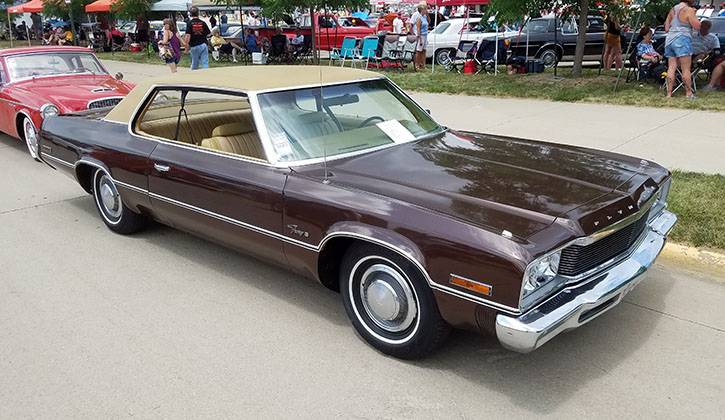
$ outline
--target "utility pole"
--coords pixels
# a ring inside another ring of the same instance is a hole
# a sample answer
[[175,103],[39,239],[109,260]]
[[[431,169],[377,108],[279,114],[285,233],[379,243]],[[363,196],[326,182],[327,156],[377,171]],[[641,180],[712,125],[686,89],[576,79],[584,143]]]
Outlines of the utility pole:
[[78,45],[78,40],[73,19],[72,6],[71,0],[65,0],[65,2],[67,6],[69,11],[69,15],[71,30],[72,35],[73,39],[73,46]]

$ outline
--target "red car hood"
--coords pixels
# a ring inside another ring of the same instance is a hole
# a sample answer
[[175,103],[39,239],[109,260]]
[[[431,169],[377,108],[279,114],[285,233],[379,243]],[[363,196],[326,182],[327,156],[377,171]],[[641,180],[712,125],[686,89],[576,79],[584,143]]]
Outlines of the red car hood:
[[37,98],[42,97],[44,103],[51,102],[59,107],[61,114],[69,113],[87,109],[88,103],[97,99],[122,96],[126,96],[134,86],[129,83],[119,81],[108,75],[75,75],[49,78],[40,78],[21,82],[14,85],[16,89],[23,90]]

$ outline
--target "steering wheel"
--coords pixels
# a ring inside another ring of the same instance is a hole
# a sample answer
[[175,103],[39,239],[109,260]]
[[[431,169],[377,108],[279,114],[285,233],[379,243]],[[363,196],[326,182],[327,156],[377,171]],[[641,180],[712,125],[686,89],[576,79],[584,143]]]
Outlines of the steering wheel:
[[379,116],[373,116],[368,118],[361,123],[358,128],[361,128],[365,126],[369,123],[377,119],[384,123],[385,119]]

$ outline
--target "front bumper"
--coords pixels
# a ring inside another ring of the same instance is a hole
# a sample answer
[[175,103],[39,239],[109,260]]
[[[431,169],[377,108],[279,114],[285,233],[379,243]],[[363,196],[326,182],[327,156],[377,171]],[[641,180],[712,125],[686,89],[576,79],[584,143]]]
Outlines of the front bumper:
[[595,318],[613,307],[643,279],[642,275],[653,263],[665,245],[666,237],[677,221],[677,216],[666,210],[649,223],[644,238],[628,258],[578,284],[564,289],[525,314],[519,316],[497,315],[495,328],[497,336],[503,347],[517,352],[528,353],[538,348],[560,333],[576,328]]

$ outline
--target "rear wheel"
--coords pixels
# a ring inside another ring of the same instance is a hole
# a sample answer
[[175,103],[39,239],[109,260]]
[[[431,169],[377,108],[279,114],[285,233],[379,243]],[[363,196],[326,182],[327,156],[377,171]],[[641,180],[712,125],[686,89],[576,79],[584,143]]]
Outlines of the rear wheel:
[[450,331],[450,327],[441,317],[432,292],[419,270],[406,259],[394,252],[368,243],[357,243],[350,248],[343,259],[340,281],[340,288],[347,314],[358,333],[371,345],[386,354],[400,358],[413,359],[430,353],[441,345]]
[[548,48],[540,53],[539,57],[543,62],[544,66],[548,68],[553,67],[557,62],[559,58],[557,53],[554,49]]
[[98,168],[93,176],[93,193],[95,204],[100,215],[107,227],[115,232],[122,234],[129,234],[137,231],[146,225],[147,221],[146,217],[140,214],[134,212],[127,207],[123,203],[116,187],[111,177],[104,171]]
[[40,161],[39,157],[38,146],[38,136],[37,131],[32,121],[27,117],[23,117],[22,126],[24,137],[29,153],[34,160]]

